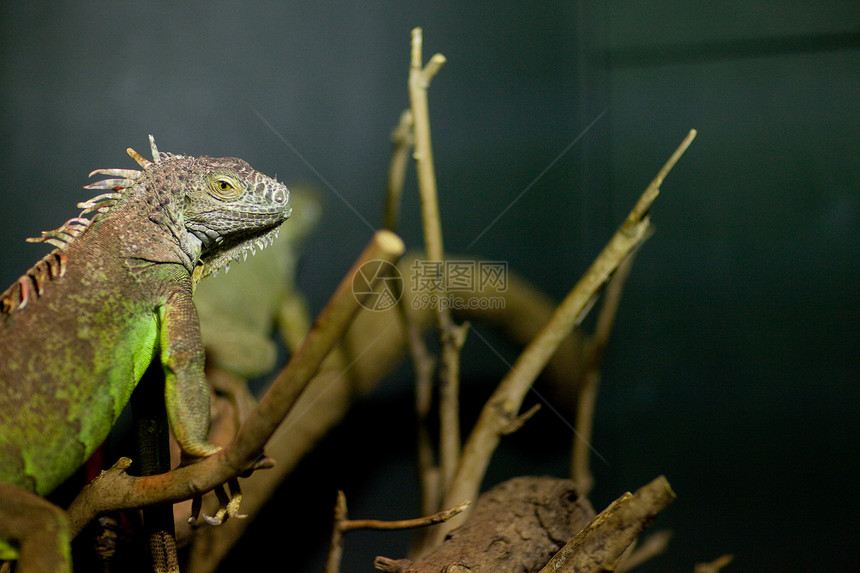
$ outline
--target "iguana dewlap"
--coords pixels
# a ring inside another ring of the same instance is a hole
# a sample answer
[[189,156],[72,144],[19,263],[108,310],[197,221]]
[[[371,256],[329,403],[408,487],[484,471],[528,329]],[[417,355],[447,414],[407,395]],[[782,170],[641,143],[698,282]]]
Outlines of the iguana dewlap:
[[[113,177],[86,187],[107,192],[79,205],[84,213],[38,240],[57,246],[0,296],[0,483],[0,538],[12,536],[3,524],[4,500],[12,486],[40,495],[47,494],[79,468],[104,440],[151,360],[158,354],[163,364],[166,378],[165,399],[171,428],[185,453],[203,457],[217,450],[206,438],[209,421],[209,397],[203,372],[204,355],[192,292],[196,281],[268,244],[291,213],[290,193],[283,184],[258,172],[241,159],[196,157],[159,153],[151,137],[152,163],[129,149],[142,170],[102,169],[92,173]],[[0,559],[14,555],[15,545],[0,540]]]

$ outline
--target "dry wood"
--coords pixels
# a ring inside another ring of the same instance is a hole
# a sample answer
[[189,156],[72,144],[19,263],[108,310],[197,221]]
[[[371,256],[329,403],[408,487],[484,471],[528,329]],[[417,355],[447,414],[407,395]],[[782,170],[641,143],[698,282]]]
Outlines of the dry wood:
[[571,480],[557,478],[525,476],[514,478],[492,488],[480,497],[473,513],[463,526],[452,532],[440,546],[414,563],[403,560],[377,559],[377,569],[407,573],[437,573],[441,571],[492,571],[498,573],[537,571],[558,549],[568,539],[588,523],[594,513],[588,500],[578,495],[575,485]]
[[[430,130],[427,90],[431,81],[446,60],[442,54],[435,54],[425,67],[422,61],[423,36],[421,28],[414,28],[412,32],[409,92],[414,134],[414,154],[420,199],[426,252],[429,260],[441,262],[445,256],[442,233],[442,226],[438,206],[437,189]],[[440,487],[444,492],[452,478],[459,459],[461,443],[459,413],[459,376],[460,352],[465,339],[467,325],[455,325],[449,307],[440,304],[436,313],[437,325],[441,347],[438,365],[440,427],[439,451]]]
[[540,571],[540,573],[599,573],[607,570],[611,571],[616,569],[619,559],[626,549],[666,506],[674,500],[675,495],[665,477],[660,476],[632,494],[626,493],[617,499],[606,509],[595,517],[588,526],[579,531]]

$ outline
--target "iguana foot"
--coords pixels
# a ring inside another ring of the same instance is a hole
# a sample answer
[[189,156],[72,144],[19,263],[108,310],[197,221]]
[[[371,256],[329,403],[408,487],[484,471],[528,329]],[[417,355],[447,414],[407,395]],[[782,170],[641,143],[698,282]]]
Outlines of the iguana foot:
[[242,493],[237,479],[235,477],[227,482],[229,493],[225,489],[223,485],[216,488],[214,491],[219,501],[219,508],[214,515],[210,516],[202,512],[202,496],[195,496],[192,502],[192,514],[188,522],[193,526],[199,525],[201,519],[211,525],[220,525],[230,517],[242,519],[248,515],[239,513],[239,507],[241,503]]

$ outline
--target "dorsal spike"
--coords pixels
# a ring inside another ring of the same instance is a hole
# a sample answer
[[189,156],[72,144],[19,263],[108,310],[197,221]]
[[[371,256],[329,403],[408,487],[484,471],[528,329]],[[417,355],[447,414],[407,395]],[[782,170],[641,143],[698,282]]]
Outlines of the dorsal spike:
[[141,172],[137,170],[125,169],[96,169],[90,173],[88,177],[92,177],[97,174],[109,176],[120,177],[128,179],[136,179],[141,176]]
[[127,152],[129,156],[137,162],[142,168],[146,168],[152,164],[152,163],[141,155],[131,148],[127,148]]
[[116,190],[125,189],[133,186],[135,182],[133,180],[125,179],[106,179],[85,186],[82,188],[89,189],[109,189]]
[[158,163],[160,160],[160,154],[157,148],[155,141],[154,136],[150,134],[149,139],[151,147],[152,158],[154,163]]

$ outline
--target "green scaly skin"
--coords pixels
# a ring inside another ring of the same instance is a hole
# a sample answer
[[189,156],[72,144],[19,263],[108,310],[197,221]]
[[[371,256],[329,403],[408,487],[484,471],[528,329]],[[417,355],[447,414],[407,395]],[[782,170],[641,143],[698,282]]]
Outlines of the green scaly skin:
[[[25,565],[23,541],[3,523],[10,493],[22,489],[21,499],[50,492],[84,463],[106,437],[153,357],[159,356],[165,370],[165,400],[171,429],[185,453],[202,458],[218,450],[206,440],[209,422],[209,396],[203,372],[204,354],[192,292],[197,280],[270,243],[279,227],[291,214],[290,193],[284,185],[252,169],[246,162],[235,158],[190,157],[159,152],[152,138],[152,163],[129,150],[143,170],[109,169],[92,172],[115,177],[87,187],[108,192],[80,205],[93,219],[76,218],[39,239],[58,246],[0,296],[0,437],[0,558],[13,558],[21,548],[20,571]],[[51,570],[66,571],[69,565],[61,563]]]

